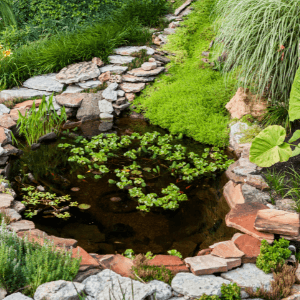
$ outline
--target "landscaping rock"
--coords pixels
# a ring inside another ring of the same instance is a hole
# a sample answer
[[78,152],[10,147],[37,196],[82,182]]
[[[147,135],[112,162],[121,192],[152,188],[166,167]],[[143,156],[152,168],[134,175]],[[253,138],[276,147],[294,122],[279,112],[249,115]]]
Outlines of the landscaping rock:
[[0,115],[7,114],[11,113],[10,112],[10,109],[5,106],[4,104],[0,104]]
[[262,210],[258,211],[256,217],[254,226],[256,230],[277,234],[281,234],[291,236],[298,236],[299,234],[300,222],[298,213],[292,213],[280,210],[272,209]]
[[88,254],[85,250],[78,246],[78,247],[72,249],[72,257],[82,257],[82,259],[80,265],[79,271],[86,271],[90,269],[95,269],[99,268],[100,270],[100,266],[99,264],[92,256]]
[[219,257],[226,258],[242,258],[244,255],[244,253],[238,249],[235,245],[233,241],[229,240],[231,241],[228,241],[222,242],[215,246],[212,251],[211,254]]
[[187,1],[180,6],[180,7],[175,10],[174,15],[175,16],[177,16],[192,3],[193,0],[187,0]]
[[59,82],[67,84],[74,83],[98,77],[100,75],[100,71],[96,64],[95,64],[91,61],[87,62],[82,62],[70,65],[62,69],[56,76],[56,80],[60,81]]
[[127,109],[130,105],[130,103],[124,103],[126,104],[119,105],[113,104],[113,107],[116,114],[119,115],[123,110]]
[[92,62],[98,66],[99,67],[103,66],[104,64],[102,60],[98,57],[94,57],[92,60]]
[[116,101],[118,97],[118,92],[114,90],[118,89],[116,88],[115,87],[114,83],[110,84],[104,91],[103,90],[102,97],[107,100]]
[[81,88],[75,85],[70,85],[72,86],[68,86],[67,89],[61,94],[72,93],[79,93],[84,90],[82,89],[84,88]]
[[19,118],[19,111],[23,117],[24,116],[25,116],[27,110],[28,112],[28,108],[24,107],[16,109],[11,109],[9,115],[12,118],[13,122],[14,120],[16,123]]
[[8,144],[3,147],[5,154],[5,155],[9,156],[10,155],[20,155],[24,152],[23,151],[18,149],[18,148],[15,147],[10,144]]
[[232,124],[230,126],[230,146],[234,149],[236,148],[238,144],[241,144],[240,140],[244,137],[244,133],[241,133],[244,131],[248,129],[249,129],[249,125],[246,123],[240,122],[236,122],[238,123]]
[[99,109],[101,114],[102,113],[112,113],[114,110],[112,105],[111,102],[110,102],[106,100],[100,100],[98,103]]
[[189,270],[186,266],[184,262],[178,257],[177,256],[165,255],[157,255],[152,259],[150,260],[148,264],[154,266],[159,266],[164,265],[167,269],[171,270],[174,274],[176,274],[180,272],[189,272]]
[[209,249],[204,249],[200,250],[197,254],[197,256],[201,256],[211,254],[212,250],[213,249],[211,249],[207,248]]
[[137,68],[127,72],[129,73],[127,74],[139,77],[146,77],[155,76],[163,72],[166,69],[163,67],[159,67],[155,69],[150,71],[146,71],[141,68]]
[[105,269],[109,269],[122,276],[129,277],[133,275],[131,269],[133,265],[133,261],[130,259],[119,254],[108,254],[99,259],[99,264]]
[[267,190],[271,188],[269,186],[261,175],[254,175],[248,174],[244,182],[258,189],[263,190]]
[[250,184],[244,184],[242,187],[242,193],[245,199],[245,203],[259,203],[266,204],[271,201],[269,200],[271,199],[269,193],[265,192],[263,192],[254,187],[249,185]]
[[83,89],[95,88],[101,85],[102,83],[101,81],[97,80],[91,80],[84,82],[80,82],[76,84]]
[[225,221],[227,226],[235,228],[256,238],[260,240],[265,239],[271,244],[274,240],[274,235],[269,233],[264,233],[257,231],[254,227],[255,218],[258,211],[264,209],[268,209],[268,207],[260,203],[245,203],[243,204],[236,204],[230,211],[226,216]]
[[54,281],[45,283],[41,285],[37,288],[35,293],[34,296],[34,300],[54,300],[58,299],[69,300],[78,300],[80,299],[78,295],[79,294],[83,295],[84,289],[84,285],[80,283],[76,282],[70,282],[62,280],[57,280],[59,281]]
[[6,215],[10,217],[11,222],[15,222],[21,220],[22,218],[21,216],[16,210],[12,209],[6,209]]
[[256,263],[256,259],[260,253],[260,251],[261,241],[247,234],[242,234],[234,240],[234,242],[238,249],[240,249],[245,255],[242,259],[242,263]]
[[78,119],[82,121],[83,122],[100,119],[99,118],[100,111],[99,109],[98,102],[103,99],[102,98],[101,94],[84,94],[84,98],[83,99],[80,107],[77,112],[76,117]]
[[121,83],[122,81],[122,76],[120,75],[111,75],[110,79],[109,80],[110,83]]
[[39,143],[43,143],[43,142],[55,140],[57,137],[56,133],[52,132],[47,134],[46,134],[40,137],[38,140]]
[[168,58],[167,57],[155,54],[154,56],[153,54],[153,58],[156,60],[161,62],[165,64],[169,63],[171,60]]
[[138,77],[130,75],[126,75],[128,74],[122,76],[123,81],[135,83],[140,82],[151,82],[155,80],[155,77]]
[[153,280],[147,283],[149,285],[155,289],[155,296],[156,300],[167,300],[172,297],[172,290],[171,286],[161,281],[155,280]]
[[229,180],[231,181],[227,182],[223,189],[223,194],[230,208],[234,208],[236,204],[241,204],[245,203],[245,200],[242,191],[242,185],[240,184],[235,184],[233,181]]
[[127,103],[127,101],[125,97],[121,97],[123,98],[119,98],[116,102],[116,105],[119,105],[117,106],[122,105]]
[[84,98],[84,94],[80,93],[64,93],[66,94],[61,94],[56,96],[55,98],[58,104],[69,108],[75,108],[80,107],[81,104]]
[[[55,111],[57,111],[61,109],[61,107],[57,102],[54,96],[52,98],[52,104]],[[45,97],[46,102],[49,103],[50,99],[50,96],[46,96],[48,97]]]
[[32,149],[30,150],[34,150],[32,151],[39,149],[41,145],[40,143],[33,143],[30,148]]
[[221,296],[221,288],[222,284],[228,284],[231,282],[220,277],[217,277],[213,275],[195,276],[194,274],[188,273],[178,273],[173,279],[171,285],[173,289],[178,293],[182,294],[185,296],[192,298],[200,298],[204,294],[209,296],[216,295]]
[[295,201],[291,199],[283,199],[281,200],[277,200],[275,201],[276,205],[276,208],[280,210],[288,211],[293,212],[295,211]]
[[32,107],[33,103],[35,103],[35,107],[38,108],[42,101],[42,99],[37,99],[33,100],[27,100],[23,102],[19,103],[14,106],[14,109],[25,108],[31,109],[30,108]]
[[117,74],[122,74],[128,70],[128,67],[122,66],[108,65],[106,66],[105,66],[101,68],[100,69],[101,73],[107,72],[109,71],[110,73]]
[[267,290],[270,290],[271,284],[270,284],[273,279],[274,279],[272,274],[267,274],[258,268],[257,268],[255,264],[244,264],[243,266],[234,270],[232,270],[226,273],[222,273],[221,276],[222,277],[226,279],[236,283],[241,287],[245,288],[246,287],[253,288],[254,291],[262,286]]
[[30,230],[35,229],[35,224],[31,221],[25,220],[21,220],[10,224],[8,227],[9,228],[14,231],[18,233],[18,232],[22,231],[26,231]]
[[99,131],[104,132],[111,130],[113,126],[113,122],[106,121],[102,121],[104,122],[101,122],[98,128]]
[[163,32],[165,35],[170,35],[175,33],[177,31],[173,28],[165,28]]
[[[125,96],[125,92],[122,90],[117,90],[118,96],[119,97],[123,97]],[[124,98],[124,99],[125,99],[126,98]]]
[[108,81],[111,77],[111,73],[108,71],[107,71],[103,73],[99,76],[98,80],[99,78],[99,81],[104,82]]
[[103,270],[97,269],[89,269],[89,270],[81,272],[78,272],[78,273],[74,279],[73,278],[73,282],[77,282],[81,283],[87,278],[93,275],[97,275],[98,273],[102,271]]
[[111,122],[113,121],[113,115],[108,113],[101,113],[100,115],[100,119],[104,121]]
[[6,128],[2,127],[0,127],[0,144],[2,147],[6,145],[7,144],[12,142],[11,131]]
[[[8,156],[0,156],[0,166],[5,166],[9,158]],[[1,148],[3,149],[2,146]]]
[[23,81],[23,86],[27,88],[32,89],[41,90],[51,92],[60,92],[63,90],[64,84],[61,83],[56,80],[56,73],[52,73],[43,75],[37,76],[35,76],[30,78],[24,82]]
[[11,115],[5,114],[0,116],[0,126],[1,126],[7,129],[11,129],[15,127],[16,126],[16,122],[14,121],[13,120],[10,116]]
[[108,57],[110,63],[113,64],[119,64],[121,65],[130,63],[136,58],[134,57],[128,56],[116,55],[112,55]]
[[141,67],[143,70],[148,71],[153,70],[157,68],[157,63],[155,62],[146,62],[142,64]]
[[14,197],[9,194],[4,193],[0,193],[0,209],[7,209],[11,207],[12,207],[14,201]]
[[124,83],[120,85],[121,89],[127,93],[135,93],[139,92],[145,88],[145,83]]
[[221,272],[225,272],[233,268],[241,265],[241,259],[239,258],[227,259],[208,254],[209,255],[191,257],[185,258],[184,261],[190,268],[191,272],[196,275],[209,275],[215,273]]
[[147,55],[152,55],[156,52],[151,48],[146,46],[128,46],[126,47],[122,47],[115,49],[114,48],[114,53],[121,55],[128,55],[128,56],[136,52],[138,52],[142,50],[142,49],[146,49],[147,51]]
[[0,300],[3,300],[7,294],[7,291],[5,289],[1,288],[0,289]]
[[15,293],[8,296],[3,299],[7,300],[33,300],[33,299],[22,294],[23,293],[17,292],[19,293]]
[[45,96],[52,94],[49,92],[36,90],[34,89],[29,89],[21,87],[22,88],[14,88],[10,90],[2,90],[0,93],[0,99],[2,99],[6,100],[12,98],[30,98],[40,96],[46,95]]

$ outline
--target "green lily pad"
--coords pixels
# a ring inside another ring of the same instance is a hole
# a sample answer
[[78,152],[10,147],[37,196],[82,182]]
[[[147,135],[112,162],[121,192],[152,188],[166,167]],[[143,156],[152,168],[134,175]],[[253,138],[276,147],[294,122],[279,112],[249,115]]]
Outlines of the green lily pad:
[[142,169],[145,171],[148,172],[152,171],[151,170],[151,168],[147,167]]
[[84,210],[88,209],[92,206],[88,204],[81,204],[77,206],[79,207],[77,208]]

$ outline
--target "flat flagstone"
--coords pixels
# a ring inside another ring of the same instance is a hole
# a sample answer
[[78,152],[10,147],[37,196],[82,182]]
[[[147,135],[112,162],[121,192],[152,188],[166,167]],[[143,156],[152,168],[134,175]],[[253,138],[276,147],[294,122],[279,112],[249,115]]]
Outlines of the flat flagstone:
[[67,94],[61,94],[56,96],[55,99],[59,105],[67,107],[72,108],[80,107],[82,101],[84,97],[85,96],[81,93],[71,93]]
[[135,93],[139,92],[145,88],[145,83],[122,83],[124,84],[120,84],[121,89],[125,92],[128,93]]
[[214,247],[211,253],[213,255],[224,258],[240,258],[244,256],[244,253],[237,248],[233,241],[229,240],[229,241],[220,242],[219,244]]
[[243,204],[236,204],[230,211],[226,216],[225,221],[227,226],[235,228],[241,231],[261,240],[266,239],[271,244],[274,240],[274,235],[270,233],[266,233],[260,232],[254,228],[254,224],[257,212],[264,209],[269,209],[268,207],[260,203],[245,203]]
[[180,272],[189,272],[189,270],[186,265],[179,257],[170,255],[157,255],[147,263],[150,265],[155,266],[159,266],[164,265],[167,269],[171,270],[174,274],[176,274]]
[[137,68],[130,71],[128,71],[128,74],[139,77],[144,77],[155,76],[159,74],[165,70],[165,68],[163,67],[159,67],[153,70],[147,71],[146,71],[141,68]]
[[61,94],[70,93],[79,93],[84,90],[82,89],[84,88],[79,88],[81,87],[74,85],[70,85],[72,86],[68,86],[67,89]]
[[35,229],[35,224],[31,221],[25,220],[21,220],[10,224],[8,227],[9,228],[16,232],[32,230],[33,229]]
[[42,99],[37,99],[33,100],[27,100],[23,102],[19,103],[14,106],[14,109],[25,108],[31,109],[30,108],[32,107],[33,103],[35,103],[35,107],[38,108],[42,101]]
[[101,85],[102,83],[101,81],[97,80],[89,80],[85,82],[80,82],[75,84],[79,86],[79,87],[84,89],[95,88]]
[[242,185],[240,184],[236,184],[231,180],[228,182],[227,182],[223,189],[223,194],[230,208],[234,208],[236,204],[241,204],[245,203],[245,200],[242,191]]
[[151,48],[146,46],[128,46],[126,47],[122,47],[114,49],[114,53],[121,55],[126,55],[128,56],[133,54],[133,53],[141,51],[142,49],[146,49],[147,51],[147,55],[153,55],[155,53],[154,49]]
[[3,115],[1,115],[0,118],[0,126],[1,126],[7,129],[10,129],[16,126],[16,122],[7,114]]
[[155,77],[138,77],[126,74],[122,76],[123,81],[135,83],[140,82],[151,82],[155,80]]
[[130,259],[119,254],[107,254],[109,255],[105,255],[101,258],[99,260],[100,265],[105,269],[109,269],[113,271],[122,276],[129,277],[133,275],[131,269],[133,265],[133,261]]
[[37,76],[32,77],[26,80],[23,84],[24,87],[32,89],[41,90],[51,92],[60,92],[63,90],[64,84],[58,82],[55,78],[57,74],[55,73],[51,73],[49,74],[48,74]]
[[27,110],[28,112],[28,108],[24,107],[20,107],[22,108],[17,108],[11,109],[10,113],[9,114],[9,115],[15,123],[19,118],[19,111],[22,116],[25,116],[26,112]]
[[142,64],[141,67],[143,70],[148,71],[153,70],[157,68],[157,63],[155,62],[146,62]]
[[175,10],[174,15],[174,16],[178,16],[181,12],[191,4],[193,0],[187,0],[187,1],[180,6],[180,7]]
[[115,110],[113,108],[112,103],[106,100],[102,100],[98,101],[98,103],[99,108],[100,112],[101,113],[111,113]]
[[108,57],[110,63],[113,64],[127,64],[132,62],[135,58],[135,57],[128,56],[116,55],[112,55]]
[[4,90],[0,92],[0,99],[2,99],[6,100],[12,98],[28,98],[37,97],[45,95],[46,96],[51,94],[50,92],[37,90],[33,89],[29,89],[21,87],[22,88],[17,88],[9,90]]
[[267,210],[259,210],[257,213],[254,226],[257,230],[271,233],[287,235],[292,236],[298,236],[299,234],[300,222],[298,213],[294,213],[281,210],[271,209]]
[[84,97],[80,107],[77,112],[76,118],[84,122],[86,121],[99,119],[100,109],[99,111],[98,101],[103,99],[102,98],[101,94],[94,93],[88,94],[90,93],[83,93]]
[[270,194],[267,192],[262,191],[253,186],[246,183],[242,185],[242,192],[246,203],[251,203],[256,202],[264,204],[267,204],[272,201],[270,201]]
[[100,69],[101,73],[108,72],[108,71],[113,74],[113,73],[118,74],[122,74],[127,71],[128,67],[120,66],[109,65],[105,66],[101,68]]
[[4,193],[0,193],[0,209],[7,209],[11,207],[12,207],[14,199],[12,195]]
[[245,255],[242,259],[242,263],[256,263],[256,259],[260,253],[260,251],[261,241],[247,234],[240,234],[234,240],[234,242],[238,249],[240,249]]
[[98,262],[82,248],[78,246],[78,247],[72,249],[72,257],[78,257],[78,255],[83,258],[82,259],[80,265],[79,271],[85,271],[92,268],[99,268],[100,270],[100,266]]
[[189,257],[184,259],[184,262],[189,266],[192,273],[198,276],[201,275],[208,275],[210,274],[222,272],[226,272],[231,269],[235,267],[237,267],[241,265],[241,259],[239,258],[235,258],[227,259],[209,254],[207,255],[201,256]]

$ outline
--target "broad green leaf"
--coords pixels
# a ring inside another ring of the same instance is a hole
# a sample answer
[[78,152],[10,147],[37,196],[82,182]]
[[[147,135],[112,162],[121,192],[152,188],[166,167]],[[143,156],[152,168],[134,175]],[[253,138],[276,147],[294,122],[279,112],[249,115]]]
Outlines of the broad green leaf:
[[92,206],[88,204],[81,204],[77,206],[79,207],[77,208],[84,210],[88,209]]
[[293,143],[294,142],[300,138],[300,130],[296,130],[293,135],[289,141],[289,143]]
[[291,91],[290,95],[289,106],[289,115],[290,121],[293,121],[297,119],[300,119],[300,68],[298,68],[298,69],[295,76]]
[[262,131],[257,135],[252,143],[250,150],[250,161],[256,164],[261,167],[269,167],[273,165],[278,162],[283,162],[288,160],[292,155],[292,151],[290,145],[284,142],[286,134],[286,130],[282,127],[277,125],[273,125],[268,127]]
[[300,153],[300,142],[297,147],[292,151],[292,155],[293,157],[299,155]]

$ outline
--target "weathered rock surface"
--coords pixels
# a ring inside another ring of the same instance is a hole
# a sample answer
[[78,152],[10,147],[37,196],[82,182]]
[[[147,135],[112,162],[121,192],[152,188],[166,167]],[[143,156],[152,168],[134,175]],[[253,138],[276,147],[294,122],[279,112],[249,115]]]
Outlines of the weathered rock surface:
[[154,56],[153,54],[153,58],[157,61],[159,61],[165,64],[169,63],[171,60],[168,58],[167,57],[155,54]]
[[163,32],[165,35],[170,35],[175,33],[177,31],[173,28],[165,28]]
[[57,102],[59,105],[71,108],[75,108],[80,107],[81,103],[82,102],[84,98],[84,94],[80,93],[64,93],[66,94],[61,94],[56,96],[55,98]]
[[41,143],[48,141],[55,140],[57,137],[56,133],[52,132],[47,134],[46,134],[42,136],[38,139],[38,142]]
[[111,122],[113,121],[113,115],[108,113],[100,113],[100,119],[104,121]]
[[128,67],[120,66],[111,65],[107,65],[101,68],[100,69],[101,73],[108,72],[108,71],[113,74],[122,74],[127,71]]
[[95,64],[91,61],[87,62],[82,62],[70,65],[62,69],[56,76],[56,80],[62,83],[68,84],[82,81],[87,80],[98,77],[100,75],[100,71],[96,64]]
[[103,98],[108,100],[115,101],[118,99],[118,92],[115,90],[118,88],[118,84],[117,83],[113,83],[111,84],[103,91],[102,96]]
[[293,213],[285,211],[273,209],[263,210],[258,211],[256,217],[254,226],[257,230],[271,233],[287,235],[292,236],[298,236],[299,234],[300,222],[298,213]]
[[111,102],[110,102],[106,100],[100,100],[98,103],[99,109],[101,114],[102,113],[112,113],[114,110]]
[[148,71],[153,70],[157,68],[157,63],[155,62],[146,62],[142,64],[141,67],[143,70]]
[[99,131],[104,132],[111,130],[113,127],[113,122],[108,121],[104,121],[102,122],[101,122],[98,128]]
[[0,144],[1,146],[5,146],[7,144],[12,142],[11,133],[12,132],[8,129],[3,127],[0,127]]
[[215,246],[212,251],[211,254],[219,257],[226,258],[242,258],[244,255],[244,253],[238,249],[235,245],[233,241],[229,240],[229,241],[222,242]]
[[244,182],[258,189],[263,190],[267,190],[271,188],[269,186],[261,175],[254,175],[248,174]]
[[22,88],[14,88],[10,90],[4,90],[0,92],[0,99],[2,99],[6,100],[10,98],[29,98],[34,97],[46,95],[45,96],[52,94],[49,92],[32,89],[29,89],[21,87]]
[[82,248],[78,246],[77,247],[72,249],[72,257],[78,257],[78,256],[82,258],[80,265],[79,271],[86,271],[90,269],[100,268],[100,266],[98,262]]
[[195,276],[194,274],[188,273],[178,273],[173,279],[171,285],[173,289],[178,293],[191,298],[200,298],[204,294],[209,295],[207,296],[216,295],[221,296],[221,288],[222,284],[228,284],[231,282],[220,277],[217,277],[213,275]]
[[245,123],[241,122],[237,122],[237,123],[230,125],[230,146],[234,149],[236,148],[238,144],[241,144],[240,140],[244,137],[244,135],[243,131],[249,129],[249,125]]
[[86,121],[95,120],[99,119],[100,110],[99,109],[98,102],[103,99],[102,98],[101,94],[93,94],[95,93],[89,94],[84,94],[83,92],[84,96],[81,105],[77,112],[76,117],[78,119],[84,122]]
[[189,270],[186,266],[184,262],[178,257],[177,256],[165,255],[156,255],[154,258],[149,261],[149,265],[158,266],[164,265],[166,268],[172,271],[176,274],[180,272],[189,272]]
[[120,85],[121,89],[127,93],[135,93],[139,92],[145,88],[145,83],[124,83]]
[[116,55],[112,55],[108,57],[110,63],[113,64],[127,64],[132,62],[135,58],[135,57],[128,56]]
[[9,116],[11,115],[6,114],[4,114],[0,116],[0,126],[1,126],[7,129],[11,129],[16,126],[16,122]]
[[10,109],[5,106],[4,104],[0,104],[0,115],[7,114],[11,113],[10,112]]
[[19,213],[20,213],[24,212],[26,208],[24,204],[22,202],[18,201],[14,200],[16,201],[13,201],[13,203],[12,208],[18,212]]
[[240,249],[245,255],[242,259],[242,263],[256,263],[256,259],[260,253],[260,251],[261,241],[247,234],[242,234],[234,240],[234,242],[238,249]]
[[105,269],[109,269],[122,276],[124,276],[129,277],[133,275],[131,269],[133,265],[133,261],[130,259],[119,254],[108,254],[99,259],[99,264]]
[[70,282],[62,280],[57,280],[59,281],[54,281],[45,283],[39,286],[36,291],[34,295],[34,300],[52,300],[56,299],[73,300],[79,300],[78,292],[81,296],[82,295],[84,291],[84,285],[80,283],[76,282]]
[[130,71],[128,71],[128,74],[131,75],[139,77],[144,77],[155,76],[159,74],[165,70],[165,68],[163,67],[159,67],[153,70],[147,71],[146,71],[141,68],[134,69]]
[[15,147],[10,144],[5,145],[3,148],[6,156],[7,155],[20,155],[22,152],[22,150],[19,150],[19,149]]
[[215,273],[222,272],[226,272],[231,269],[233,268],[241,265],[241,259],[239,258],[230,259],[226,259],[209,254],[207,255],[201,256],[189,257],[184,259],[184,262],[189,266],[192,273],[198,276],[201,275],[209,275]]
[[257,290],[256,289],[261,287],[262,285],[267,290],[269,290],[271,286],[270,283],[273,279],[273,275],[271,274],[266,274],[261,270],[256,267],[256,265],[252,264],[244,264],[243,266],[234,270],[232,270],[226,273],[222,273],[221,276],[222,277],[226,279],[236,283],[241,287],[246,287],[253,288],[255,292]]
[[0,193],[0,209],[6,209],[12,207],[14,199],[10,194],[2,193]]
[[84,90],[82,89],[84,88],[79,88],[81,87],[74,85],[70,85],[72,86],[68,86],[67,89],[61,94],[72,93],[79,93]]
[[236,204],[241,204],[245,203],[245,200],[242,191],[242,185],[240,184],[236,184],[231,180],[228,182],[227,182],[223,189],[223,194],[227,202],[230,207],[231,208],[235,207]]
[[10,217],[10,221],[13,222],[14,222],[18,221],[22,219],[21,215],[16,211],[13,209],[6,209],[5,214],[6,212],[6,215]]
[[51,92],[60,92],[63,90],[64,84],[57,81],[56,78],[57,73],[52,73],[48,74],[37,76],[32,77],[25,81],[23,84],[24,87],[31,89],[41,90]]
[[142,49],[146,49],[147,51],[147,55],[152,55],[156,52],[151,48],[146,46],[128,46],[126,47],[122,47],[114,49],[114,51],[116,54],[123,55],[128,55],[128,56],[136,52],[138,52],[142,50]]
[[263,209],[268,209],[268,207],[260,203],[245,203],[243,204],[236,204],[226,216],[225,221],[227,226],[235,228],[256,238],[260,240],[265,239],[270,243],[272,243],[274,239],[274,235],[270,233],[264,233],[260,232],[254,228],[254,224],[257,212]]
[[98,80],[88,80],[90,81],[82,82],[77,83],[78,86],[83,89],[95,88],[102,84],[102,82]]
[[175,10],[174,15],[175,16],[177,16],[192,3],[193,0],[187,0],[187,1],[180,6],[180,7]]
[[149,285],[155,289],[155,296],[156,300],[167,300],[172,297],[172,287],[167,284],[161,281],[155,280],[151,280],[153,281],[148,282],[148,286]]
[[135,83],[140,82],[151,82],[155,80],[155,77],[138,77],[130,75],[126,75],[128,74],[122,76],[123,81]]
[[276,205],[276,208],[280,210],[288,211],[293,212],[295,211],[295,201],[291,199],[280,199],[282,200],[277,200],[275,201]]
[[258,203],[267,204],[269,201],[270,203],[270,197],[269,193],[265,192],[263,192],[252,186],[248,184],[243,184],[242,189],[242,193],[245,199],[245,202],[248,203]]
[[35,228],[35,224],[31,221],[25,220],[21,220],[10,224],[8,227],[9,228],[14,231],[17,232],[31,230]]
[[32,298],[26,296],[19,292],[17,293],[15,293],[8,296],[3,299],[7,300],[32,300]]
[[92,62],[98,66],[99,67],[103,66],[104,64],[102,60],[98,57],[94,57],[92,60]]
[[17,121],[19,118],[19,111],[23,117],[28,109],[29,108],[23,107],[21,107],[23,108],[19,108],[15,109],[15,108],[10,110],[9,116],[11,117],[13,121],[17,122]]

